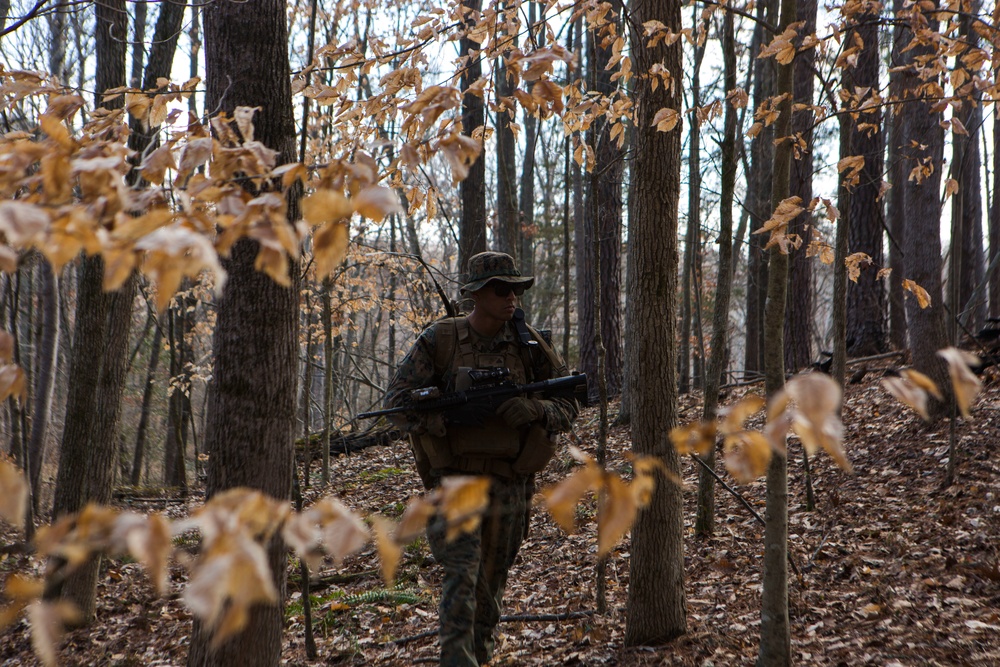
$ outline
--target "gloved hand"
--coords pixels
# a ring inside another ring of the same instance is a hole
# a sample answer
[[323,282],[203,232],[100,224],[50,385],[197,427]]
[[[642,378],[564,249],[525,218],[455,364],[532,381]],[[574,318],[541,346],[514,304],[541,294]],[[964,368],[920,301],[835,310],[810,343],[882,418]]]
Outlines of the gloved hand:
[[514,397],[501,404],[497,409],[496,413],[512,428],[517,428],[535,422],[541,422],[545,416],[544,408],[540,400],[523,397]]
[[446,428],[444,416],[440,413],[430,413],[420,416],[421,422],[421,434],[426,433],[438,437],[443,437],[446,433]]

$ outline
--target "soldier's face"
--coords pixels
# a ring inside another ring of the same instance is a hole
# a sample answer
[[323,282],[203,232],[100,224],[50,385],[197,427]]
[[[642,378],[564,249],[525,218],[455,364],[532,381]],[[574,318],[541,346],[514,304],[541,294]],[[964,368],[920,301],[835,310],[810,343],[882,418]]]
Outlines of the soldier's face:
[[518,292],[524,293],[522,288],[506,289],[512,285],[498,281],[492,281],[480,289],[473,293],[475,308],[488,317],[502,321],[508,321],[512,319],[518,303]]

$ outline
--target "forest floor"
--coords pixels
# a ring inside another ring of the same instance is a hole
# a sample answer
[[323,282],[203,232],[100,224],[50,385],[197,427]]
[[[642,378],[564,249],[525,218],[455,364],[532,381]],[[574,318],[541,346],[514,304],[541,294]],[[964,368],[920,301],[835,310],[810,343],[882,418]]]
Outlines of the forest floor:
[[[972,419],[958,423],[959,454],[956,483],[943,489],[949,437],[948,420],[929,428],[873,381],[849,386],[844,412],[846,450],[856,470],[853,475],[838,470],[824,454],[811,461],[817,511],[806,512],[801,447],[791,446],[789,543],[795,569],[789,584],[792,652],[795,663],[814,665],[1000,665],[1000,386],[987,386],[974,405]],[[534,512],[529,536],[510,575],[504,613],[513,618],[501,624],[494,665],[688,665],[700,667],[754,664],[757,654],[760,612],[762,528],[726,490],[717,489],[718,526],[712,539],[696,539],[692,528],[698,469],[685,460],[687,635],[664,647],[634,649],[623,646],[629,577],[628,538],[613,551],[607,566],[608,614],[595,616],[595,510],[592,503],[579,509],[580,532],[567,536],[541,508]],[[384,588],[373,547],[325,573],[341,581],[314,593],[313,615],[319,659],[306,659],[301,598],[294,591],[288,609],[282,665],[434,665],[437,651],[436,624],[440,574],[423,539],[405,550],[395,589]],[[173,596],[156,598],[137,564],[111,560],[102,572],[97,623],[66,636],[59,655],[63,665],[184,665],[192,623],[178,596],[187,576],[180,566],[173,570]],[[321,492],[336,494],[358,512],[399,516],[408,497],[421,491],[405,444],[377,447],[334,461],[332,484]],[[34,665],[25,620],[0,635],[0,666]],[[610,428],[609,467],[627,471],[628,429]],[[596,445],[597,411],[589,408],[576,423],[578,445],[592,453]],[[539,487],[560,481],[575,464],[564,451],[541,477]],[[734,487],[764,515],[764,482]],[[682,421],[695,420],[701,409],[697,395],[682,399]],[[0,571],[28,566],[24,556],[4,556]],[[734,402],[747,389],[733,390],[724,403]],[[181,515],[188,508],[174,505],[168,511]],[[321,490],[313,486],[308,497],[318,497]]]

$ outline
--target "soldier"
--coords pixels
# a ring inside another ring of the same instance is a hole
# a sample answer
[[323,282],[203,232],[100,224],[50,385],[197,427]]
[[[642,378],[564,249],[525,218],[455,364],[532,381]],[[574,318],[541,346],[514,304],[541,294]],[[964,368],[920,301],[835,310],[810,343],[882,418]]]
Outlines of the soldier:
[[[500,618],[501,601],[508,573],[527,531],[531,497],[534,492],[534,475],[548,463],[555,451],[554,434],[568,430],[579,409],[574,399],[522,396],[509,399],[477,426],[448,423],[441,414],[402,413],[392,416],[398,425],[409,432],[419,474],[427,488],[434,488],[447,475],[488,475],[491,482],[489,503],[478,528],[447,543],[445,518],[437,514],[428,524],[428,538],[434,557],[445,568],[440,608],[440,664],[450,667],[485,665],[491,660],[494,648],[493,632]],[[502,252],[482,252],[469,259],[469,282],[460,289],[475,303],[469,316],[441,319],[423,331],[396,371],[385,398],[385,407],[401,405],[411,389],[435,386],[446,392],[462,388],[464,369],[509,368],[512,380],[520,384],[568,375],[565,364],[537,331],[515,319],[518,298],[535,280],[518,272],[512,257]],[[518,335],[525,328],[531,337]]]

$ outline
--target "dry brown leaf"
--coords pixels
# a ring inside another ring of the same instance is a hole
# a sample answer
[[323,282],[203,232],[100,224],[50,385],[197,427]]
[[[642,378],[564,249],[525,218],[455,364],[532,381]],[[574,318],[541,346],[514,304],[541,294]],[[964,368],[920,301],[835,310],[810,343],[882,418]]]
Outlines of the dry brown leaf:
[[474,530],[479,524],[482,511],[487,507],[489,500],[490,481],[488,477],[456,476],[446,476],[442,481],[439,491],[438,507],[447,524],[446,538],[449,542],[462,533]]
[[[182,596],[185,605],[213,632],[212,645],[219,646],[228,638],[242,629],[241,620],[245,623],[246,617],[242,612],[232,610],[242,608],[247,610],[256,604],[277,602],[277,593],[272,578],[265,549],[243,532],[230,532],[216,538],[210,547],[196,565]],[[225,620],[221,617],[226,610]],[[219,625],[224,620],[225,626]]]
[[821,448],[827,452],[841,468],[849,472],[853,470],[842,447],[843,433],[843,425],[839,416],[842,392],[839,384],[829,376],[820,372],[794,376],[785,386],[785,390],[795,404],[791,427],[799,437],[808,453],[813,454]]
[[650,125],[655,126],[658,132],[668,132],[674,129],[678,124],[680,120],[680,116],[676,109],[667,108],[665,107],[656,112]]
[[312,506],[306,513],[312,520],[313,516],[320,527],[324,545],[334,560],[335,564],[339,565],[346,557],[359,551],[370,539],[370,534],[363,520],[338,500],[334,498],[324,498]]
[[564,531],[572,534],[575,530],[575,520],[577,504],[586,493],[597,490],[602,486],[603,473],[594,461],[589,460],[584,466],[579,468],[555,486],[543,490],[542,493],[548,510],[554,519]]
[[931,298],[928,292],[922,287],[911,280],[905,278],[902,282],[902,286],[905,290],[910,292],[917,298],[919,307],[924,309],[931,305]]
[[604,496],[599,508],[598,517],[598,557],[604,556],[612,549],[631,527],[638,510],[638,505],[632,489],[619,476],[612,474],[606,474],[604,481]]
[[969,367],[974,366],[978,367],[981,363],[978,357],[970,353],[954,347],[948,347],[937,352],[947,363],[957,405],[963,417],[968,418],[970,414],[970,410],[972,403],[982,387],[982,383]]
[[164,515],[157,513],[146,517],[142,517],[143,521],[140,529],[127,531],[125,540],[129,554],[144,565],[150,577],[158,594],[165,595],[169,591],[168,562],[173,550],[172,534],[170,522]]
[[375,534],[375,543],[379,553],[383,579],[387,586],[392,586],[397,569],[402,556],[402,549],[392,537],[396,529],[396,524],[388,518],[378,515],[371,516],[373,530]]
[[58,664],[57,651],[57,645],[61,638],[64,630],[65,624],[78,622],[79,618],[79,611],[70,602],[60,601],[52,603],[44,601],[36,601],[27,606],[27,613],[31,629],[31,642],[35,653],[46,667],[54,667]]
[[31,247],[43,244],[50,224],[50,217],[44,208],[20,201],[2,201],[0,205],[0,230],[5,236],[8,243],[16,247],[23,248]]
[[12,463],[4,459],[0,459],[0,517],[15,527],[22,527],[25,519],[26,505],[28,498],[28,486],[21,471]]
[[926,421],[930,420],[927,402],[927,392],[921,388],[901,377],[896,377],[890,376],[882,379],[882,384],[888,392],[898,400],[914,410]]
[[317,226],[333,222],[340,222],[350,217],[354,210],[352,204],[342,192],[330,189],[321,189],[302,199],[301,205],[303,217],[310,226]]
[[930,377],[912,368],[907,368],[900,371],[901,376],[905,378],[917,386],[936,398],[940,401],[944,401],[944,397],[940,389]]
[[754,431],[746,431],[726,436],[724,440],[725,465],[730,474],[740,483],[749,483],[766,473],[772,454],[772,448],[766,437],[761,433]]
[[396,539],[399,543],[406,544],[417,538],[424,530],[428,522],[436,511],[435,505],[421,497],[417,496],[410,499],[397,528]]
[[722,413],[722,419],[719,430],[724,436],[744,430],[744,423],[748,418],[756,413],[765,406],[764,398],[755,394],[748,394],[738,402],[726,408]]
[[241,106],[234,109],[233,117],[242,136],[244,143],[250,143],[254,141],[254,128],[253,119],[256,112],[261,110],[261,107],[251,107]]
[[402,212],[402,208],[396,194],[391,189],[380,186],[370,186],[361,190],[351,198],[351,203],[356,211],[362,216],[376,221],[380,221],[389,214]]
[[692,423],[677,427],[671,430],[669,436],[677,453],[682,456],[694,453],[702,457],[713,449],[715,443],[717,429],[715,422],[692,422]]

